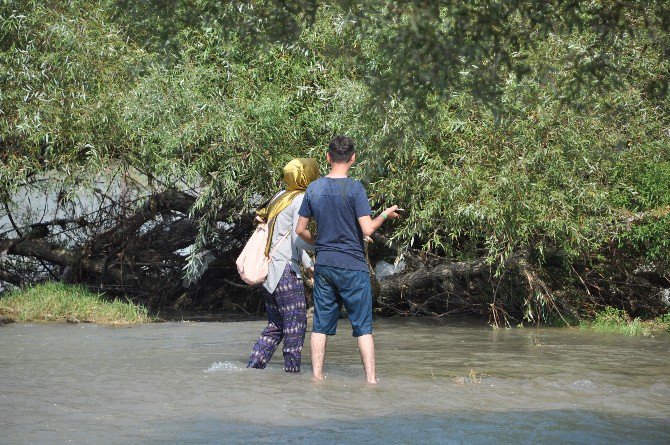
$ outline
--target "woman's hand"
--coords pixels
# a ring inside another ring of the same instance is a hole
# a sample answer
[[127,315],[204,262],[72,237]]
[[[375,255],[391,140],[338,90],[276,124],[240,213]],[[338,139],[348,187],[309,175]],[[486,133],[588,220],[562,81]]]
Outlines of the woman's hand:
[[303,269],[303,278],[304,282],[307,286],[309,288],[313,289],[314,285],[314,267],[307,267]]

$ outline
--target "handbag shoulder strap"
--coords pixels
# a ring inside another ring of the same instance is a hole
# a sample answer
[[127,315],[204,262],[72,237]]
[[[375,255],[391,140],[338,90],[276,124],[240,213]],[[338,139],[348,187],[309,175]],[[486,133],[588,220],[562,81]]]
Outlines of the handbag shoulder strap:
[[282,243],[287,239],[290,234],[292,229],[288,231],[287,232],[280,240],[270,252],[269,251],[268,258],[269,258],[273,257],[272,256],[277,250]]

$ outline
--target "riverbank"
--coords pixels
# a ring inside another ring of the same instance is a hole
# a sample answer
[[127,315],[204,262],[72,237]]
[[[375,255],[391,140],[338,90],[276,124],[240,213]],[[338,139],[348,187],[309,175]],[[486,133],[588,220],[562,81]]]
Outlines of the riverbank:
[[[109,300],[102,295],[93,293],[81,286],[58,283],[45,283],[9,293],[0,299],[0,323],[23,322],[86,322],[107,325],[118,325],[144,323],[160,321],[250,321],[260,317],[245,313],[217,313],[197,311],[184,311],[164,310],[151,315],[144,306],[137,305],[129,301]],[[670,313],[651,319],[632,318],[625,311],[607,306],[592,319],[575,320],[570,327],[578,327],[580,330],[620,334],[630,336],[648,336],[670,331]]]
[[14,291],[0,298],[0,316],[7,322],[17,321],[22,322],[69,322],[73,323],[86,322],[107,325],[113,325],[143,323],[154,321],[148,314],[147,309],[129,301],[111,300],[107,299],[102,295],[93,293],[81,286],[58,283],[45,283]]

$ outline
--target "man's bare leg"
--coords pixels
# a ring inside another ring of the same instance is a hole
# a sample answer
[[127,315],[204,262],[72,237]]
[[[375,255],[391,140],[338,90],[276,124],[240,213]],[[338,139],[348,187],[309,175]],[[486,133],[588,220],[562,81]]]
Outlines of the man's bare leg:
[[358,348],[361,356],[365,371],[367,383],[376,384],[375,357],[374,342],[372,334],[367,334],[358,337]]
[[323,367],[327,337],[325,334],[312,332],[310,340],[311,357],[313,372],[313,378],[317,380],[321,380],[324,378]]

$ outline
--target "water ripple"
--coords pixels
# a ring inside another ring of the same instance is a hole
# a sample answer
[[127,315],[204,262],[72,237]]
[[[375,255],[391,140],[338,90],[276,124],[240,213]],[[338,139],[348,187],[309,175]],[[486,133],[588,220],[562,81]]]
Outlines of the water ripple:
[[590,380],[586,379],[584,380],[580,380],[573,382],[570,386],[571,389],[580,390],[591,390],[596,389],[596,385]]
[[203,371],[207,373],[212,372],[219,372],[223,371],[232,372],[238,372],[246,370],[246,367],[234,362],[228,361],[218,362],[213,363],[210,367]]

